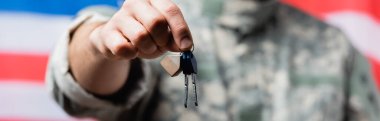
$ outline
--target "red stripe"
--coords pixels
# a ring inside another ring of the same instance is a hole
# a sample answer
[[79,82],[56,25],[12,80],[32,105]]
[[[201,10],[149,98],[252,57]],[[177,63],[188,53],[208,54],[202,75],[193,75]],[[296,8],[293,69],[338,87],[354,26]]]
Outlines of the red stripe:
[[68,118],[64,119],[66,118],[61,119],[57,118],[54,119],[50,118],[10,118],[0,117],[0,121],[97,121],[96,119],[90,118]]
[[353,11],[365,13],[370,16],[374,18],[376,21],[380,22],[380,0],[281,0],[285,3],[289,4],[306,12],[318,18],[323,19],[328,13],[340,11]]
[[48,55],[33,55],[14,53],[8,53],[0,52],[0,80],[12,80],[16,79],[25,80],[29,80],[38,83],[43,83],[46,68],[48,57]]
[[369,60],[372,66],[372,71],[374,74],[374,79],[377,80],[376,83],[377,86],[379,91],[380,91],[380,61],[375,59],[374,57],[368,57],[370,58]]

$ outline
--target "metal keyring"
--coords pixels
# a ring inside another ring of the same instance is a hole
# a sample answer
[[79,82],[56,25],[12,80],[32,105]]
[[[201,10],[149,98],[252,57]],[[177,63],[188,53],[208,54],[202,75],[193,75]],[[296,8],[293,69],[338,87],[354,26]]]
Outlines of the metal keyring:
[[191,52],[193,52],[195,48],[195,44],[193,43]]

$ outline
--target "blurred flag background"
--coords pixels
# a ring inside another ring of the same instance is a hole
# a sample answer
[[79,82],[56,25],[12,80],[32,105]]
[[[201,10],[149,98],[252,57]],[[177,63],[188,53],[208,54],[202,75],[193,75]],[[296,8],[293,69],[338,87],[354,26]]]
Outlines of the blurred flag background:
[[0,3],[0,120],[74,120],[68,117],[49,96],[44,85],[44,75],[47,63],[48,57],[58,39],[62,36],[63,32],[69,25],[78,11],[87,6],[101,4],[111,5],[117,7],[117,0],[1,0]]
[[[49,96],[44,87],[44,75],[48,57],[56,42],[79,10],[89,5],[104,4],[117,7],[117,0],[2,0],[0,3],[0,120],[75,120],[66,115]],[[380,88],[380,0],[284,0],[282,1],[302,10],[329,24],[337,27],[347,34],[353,45],[368,57],[372,66],[372,71],[376,79],[376,83]]]

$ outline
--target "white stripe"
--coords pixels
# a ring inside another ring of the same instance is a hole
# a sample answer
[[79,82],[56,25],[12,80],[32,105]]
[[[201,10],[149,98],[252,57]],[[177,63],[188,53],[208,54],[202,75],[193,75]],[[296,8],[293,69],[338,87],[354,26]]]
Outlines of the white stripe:
[[13,80],[9,81],[1,80],[0,83],[0,117],[9,117],[39,119],[70,119],[68,115],[54,102],[52,98],[49,97],[47,92],[43,84],[37,84],[21,82],[16,82]]
[[0,51],[22,53],[49,53],[52,49],[56,41],[62,36],[63,32],[69,25],[71,21],[71,17],[67,16],[49,15],[36,14],[28,13],[20,13],[0,12]]
[[380,23],[377,23],[374,19],[367,15],[363,13],[353,12],[335,12],[337,13],[332,13],[327,15],[326,18],[326,22],[327,22],[341,29],[348,37],[356,48],[363,53],[368,54],[375,57],[380,60]]

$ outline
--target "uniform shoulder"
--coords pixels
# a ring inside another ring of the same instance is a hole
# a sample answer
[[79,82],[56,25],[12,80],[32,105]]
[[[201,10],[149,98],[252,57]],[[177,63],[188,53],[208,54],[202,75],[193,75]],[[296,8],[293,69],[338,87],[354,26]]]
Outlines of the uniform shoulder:
[[340,51],[346,55],[351,47],[350,41],[346,35],[338,28],[328,24],[294,7],[284,4],[280,4],[279,9],[276,15],[277,20],[279,25],[278,29],[283,29],[282,31],[285,36],[294,41],[292,42],[299,43],[296,45],[307,46],[311,49],[323,50],[330,51]]
[[286,4],[280,3],[278,9],[279,7],[279,9],[276,16],[280,19],[281,23],[286,25],[287,27],[291,26],[295,26],[289,28],[293,28],[295,27],[301,30],[312,30],[318,34],[327,34],[326,30],[329,33],[334,33],[334,35],[345,36],[343,32],[337,28],[333,26],[328,24],[320,19],[313,16],[295,7]]

